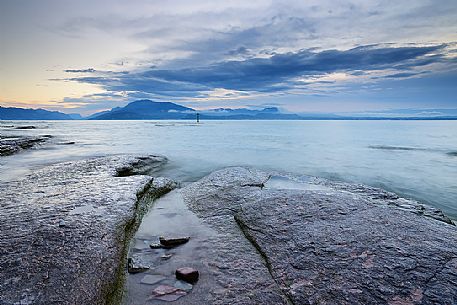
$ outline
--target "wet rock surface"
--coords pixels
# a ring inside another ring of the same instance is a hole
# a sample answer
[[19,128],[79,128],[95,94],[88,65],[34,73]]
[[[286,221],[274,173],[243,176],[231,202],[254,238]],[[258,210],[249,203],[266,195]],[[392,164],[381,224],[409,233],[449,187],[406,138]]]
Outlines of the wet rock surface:
[[141,284],[153,285],[157,283],[161,282],[161,281],[166,279],[164,276],[160,275],[153,275],[147,274],[149,275],[145,275],[141,281]]
[[[206,223],[204,219],[200,218],[187,207],[181,194],[184,189],[178,189],[156,200],[152,207],[143,219],[130,248],[130,255],[140,255],[142,259],[150,264],[151,269],[141,274],[129,274],[126,283],[126,295],[123,304],[163,304],[163,301],[169,301],[176,305],[191,304],[255,304],[259,300],[263,300],[260,304],[285,304],[285,300],[262,262],[261,257],[239,229],[231,216],[231,221],[232,230],[238,235],[227,234],[226,230],[217,231]],[[173,248],[163,248],[151,249],[148,244],[157,243],[160,236],[186,236],[190,236],[190,240],[186,243]],[[192,285],[176,278],[176,270],[184,266],[189,267],[199,271],[198,281]],[[172,286],[187,293],[174,300],[175,297],[158,298],[152,291],[161,285]],[[162,280],[151,285],[142,283],[146,274]]]
[[[272,291],[277,287],[290,304],[457,304],[457,230],[450,220],[436,210],[376,188],[340,183],[309,177],[278,177],[283,180],[269,179],[266,173],[244,168],[231,168],[215,172],[181,190],[188,206],[212,228],[225,231],[232,241],[237,239],[237,231],[242,231],[252,244],[244,250],[260,253],[262,263],[250,267],[242,262],[247,258],[242,249],[234,247],[232,251],[239,258],[235,261],[228,252],[219,262],[227,267],[221,270],[222,280],[231,279],[229,289],[216,300],[221,304],[232,304],[251,293],[250,297],[243,300],[245,304],[279,304],[280,301],[270,299],[259,280],[265,278],[273,279]],[[259,276],[259,270],[269,270],[267,275]],[[238,272],[238,277],[230,276],[233,271]],[[250,271],[239,270],[240,265]]]
[[[160,168],[167,159],[156,156],[112,156],[49,166],[17,181],[0,184],[0,304],[94,304],[117,303],[122,286],[119,280],[127,270],[125,304],[224,304],[457,304],[457,230],[450,220],[438,210],[378,189],[361,185],[342,183],[306,176],[295,176],[238,167],[217,171],[200,180],[173,191],[157,200],[148,212],[148,203],[178,186],[167,178],[144,176]],[[126,245],[142,216],[147,212],[131,242],[128,256]],[[182,278],[181,274],[194,274],[198,271],[198,281]],[[176,272],[184,266],[190,268],[184,272]]]
[[43,144],[47,142],[52,136],[48,135],[36,136],[8,136],[0,134],[0,156],[6,156],[14,154],[27,149],[31,149]]
[[431,206],[425,205],[413,200],[402,198],[395,194],[381,189],[364,185],[330,181],[322,178],[308,177],[304,176],[303,179],[309,183],[307,184],[315,183],[316,187],[327,186],[337,192],[347,192],[362,196],[374,204],[379,205],[387,205],[395,207],[401,210],[408,211],[423,216],[441,221],[450,224],[454,224],[454,222],[440,210]]
[[[113,303],[119,296],[122,275],[126,269],[126,245],[149,201],[143,198],[155,198],[171,190],[176,184],[165,178],[153,178],[149,176],[134,176],[118,177],[118,168],[130,168],[132,172],[139,159],[131,156],[114,156],[78,161],[61,163],[46,167],[16,181],[7,182],[0,184],[0,304],[98,304]],[[140,159],[143,165],[150,164],[149,168],[155,168],[165,163],[166,158],[154,156],[145,156]]]
[[118,176],[122,177],[126,176],[139,175],[143,175],[148,174],[157,170],[161,168],[163,164],[159,162],[150,162],[150,158],[147,156],[141,156],[136,158],[132,162],[122,166],[117,167],[116,171]]
[[[197,287],[207,294],[200,304],[289,304],[288,300],[270,274],[268,267],[261,255],[250,241],[246,238],[234,219],[234,215],[245,204],[254,201],[261,196],[263,186],[268,179],[269,175],[258,170],[240,169],[236,170],[232,169],[215,172],[204,178],[181,189],[183,199],[188,208],[200,218],[203,224],[214,231],[213,235],[204,242],[209,246],[203,257],[204,266],[197,268],[200,272],[200,278],[191,294],[198,293]],[[202,280],[209,278],[210,283]]]

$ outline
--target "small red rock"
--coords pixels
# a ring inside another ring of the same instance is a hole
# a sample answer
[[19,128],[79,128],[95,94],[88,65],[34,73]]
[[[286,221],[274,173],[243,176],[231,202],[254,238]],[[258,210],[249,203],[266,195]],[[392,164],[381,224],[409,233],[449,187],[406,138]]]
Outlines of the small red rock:
[[178,268],[175,273],[177,279],[182,280],[189,283],[195,283],[199,278],[199,274],[198,270],[195,269],[190,267],[181,267],[183,268]]

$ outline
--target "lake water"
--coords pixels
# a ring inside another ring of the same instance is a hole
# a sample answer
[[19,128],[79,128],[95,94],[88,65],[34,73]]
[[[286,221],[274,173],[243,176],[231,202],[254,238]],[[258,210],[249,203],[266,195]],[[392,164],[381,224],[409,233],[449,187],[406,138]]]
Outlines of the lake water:
[[[182,181],[193,181],[216,169],[228,166],[244,165],[299,174],[306,174],[344,181],[362,183],[382,188],[439,208],[453,218],[457,219],[457,121],[206,121],[199,124],[183,121],[87,121],[9,122],[2,121],[0,125],[0,133],[12,135],[27,134],[39,135],[48,134],[55,136],[55,142],[75,141],[75,145],[52,145],[0,159],[1,180],[8,180],[49,163],[87,157],[121,153],[162,154],[171,159],[163,174]],[[40,128],[29,130],[14,130],[6,125],[34,125]]]

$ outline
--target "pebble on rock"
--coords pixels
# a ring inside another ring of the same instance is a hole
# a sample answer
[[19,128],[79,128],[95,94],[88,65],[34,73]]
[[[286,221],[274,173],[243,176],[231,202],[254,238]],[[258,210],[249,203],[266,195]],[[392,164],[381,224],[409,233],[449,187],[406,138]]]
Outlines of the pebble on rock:
[[193,283],[197,282],[199,278],[199,274],[198,270],[195,269],[190,267],[181,267],[183,268],[178,268],[175,273],[178,280],[182,280],[189,283]]
[[142,265],[142,264],[137,262],[134,258],[128,258],[128,272],[133,274],[135,273],[139,273],[144,272],[150,269],[149,266]]
[[190,237],[184,237],[170,238],[166,238],[162,236],[160,237],[159,238],[160,244],[164,246],[165,247],[174,247],[183,244],[187,243],[190,239]]

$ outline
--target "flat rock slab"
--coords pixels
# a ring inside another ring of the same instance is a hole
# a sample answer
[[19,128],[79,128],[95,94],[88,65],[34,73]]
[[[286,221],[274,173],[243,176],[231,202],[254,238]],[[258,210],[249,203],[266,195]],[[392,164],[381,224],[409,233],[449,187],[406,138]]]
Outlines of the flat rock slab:
[[187,294],[186,292],[173,286],[167,285],[160,285],[153,290],[153,295],[156,299],[164,301],[172,302],[177,300]]
[[[113,156],[86,160],[56,164],[36,171],[20,180],[4,183],[0,187],[0,304],[103,304],[111,302],[117,297],[119,280],[124,272],[128,239],[146,205],[142,198],[154,198],[174,188],[176,184],[167,179],[150,177],[145,175],[119,177],[119,167],[124,174],[128,168],[140,163],[143,172],[147,171],[147,163],[152,170],[167,161],[164,157],[150,156],[139,157],[123,156]],[[132,168],[130,172],[137,172]]]
[[191,211],[201,218],[204,224],[214,230],[214,235],[207,239],[207,249],[202,260],[204,266],[196,268],[201,271],[199,280],[190,294],[182,299],[182,304],[242,305],[249,304],[288,304],[287,299],[271,275],[262,257],[242,232],[234,219],[234,214],[245,204],[254,200],[260,196],[263,183],[268,180],[268,175],[264,173],[240,168],[238,171],[226,170],[215,172],[197,182],[191,184],[180,190],[184,201]]
[[[246,168],[230,168],[215,172],[182,190],[187,206],[209,225],[227,236],[227,246],[232,252],[219,250],[217,243],[214,248],[215,263],[226,268],[220,268],[218,278],[222,284],[230,282],[228,289],[217,298],[218,304],[335,304],[457,304],[457,229],[447,217],[437,210],[375,188],[352,184],[338,183],[311,177],[282,177],[287,183],[269,183],[269,174]],[[251,242],[251,248],[245,246],[237,231],[242,231]],[[263,263],[254,262],[251,251],[257,251]],[[274,298],[280,295],[279,290],[287,301]],[[273,280],[267,293],[268,278]],[[234,241],[243,247],[232,246]],[[230,226],[236,221],[239,226]]]
[[141,281],[142,284],[152,285],[156,284],[165,279],[165,277],[161,275],[155,274],[148,274],[143,277]]

